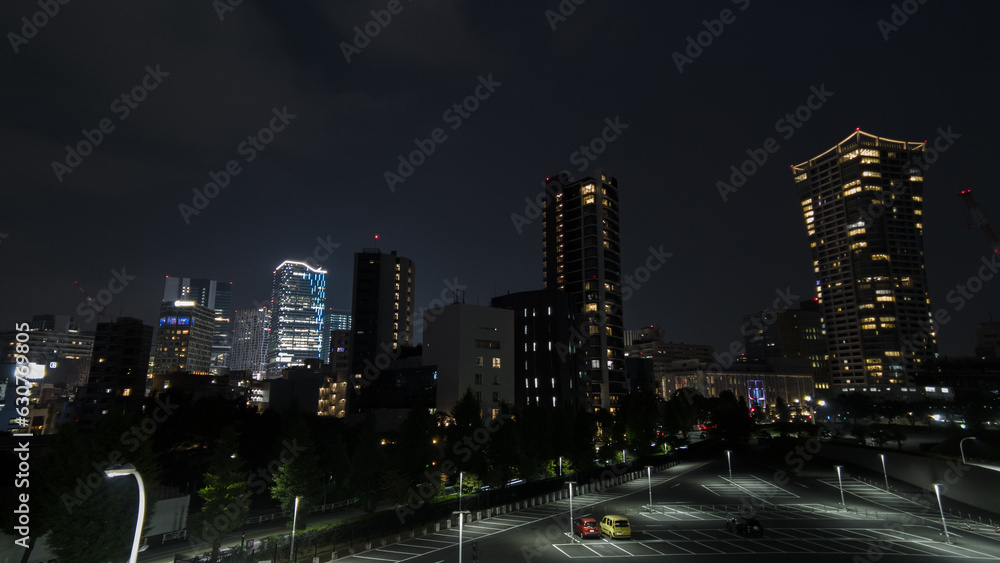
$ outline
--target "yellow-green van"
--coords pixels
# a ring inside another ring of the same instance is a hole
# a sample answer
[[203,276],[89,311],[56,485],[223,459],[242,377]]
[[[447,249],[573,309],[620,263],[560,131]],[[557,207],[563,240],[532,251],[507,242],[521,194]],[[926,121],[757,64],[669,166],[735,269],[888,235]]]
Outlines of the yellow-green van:
[[613,539],[627,539],[631,537],[631,533],[630,522],[628,518],[624,516],[615,514],[610,514],[603,517],[600,522],[601,533]]

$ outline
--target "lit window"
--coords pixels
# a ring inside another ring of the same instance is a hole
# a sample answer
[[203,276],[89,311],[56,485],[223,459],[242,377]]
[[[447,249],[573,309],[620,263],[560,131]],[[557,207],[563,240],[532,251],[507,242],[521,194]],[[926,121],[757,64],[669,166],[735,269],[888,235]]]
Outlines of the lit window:
[[496,358],[492,358],[492,367],[495,368],[501,368],[501,360],[502,359],[494,357]]
[[475,360],[475,367],[483,367],[484,365],[484,357],[482,356],[477,356]]
[[583,204],[587,205],[590,204],[594,204],[595,200],[595,196],[593,195],[588,195],[583,198]]

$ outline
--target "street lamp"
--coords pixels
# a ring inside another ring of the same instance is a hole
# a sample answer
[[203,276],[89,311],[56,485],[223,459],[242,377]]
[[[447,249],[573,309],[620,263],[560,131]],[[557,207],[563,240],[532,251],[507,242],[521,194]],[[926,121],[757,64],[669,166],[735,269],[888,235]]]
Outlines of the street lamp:
[[463,543],[463,531],[465,514],[469,514],[469,511],[460,511],[454,512],[453,513],[459,515],[459,554],[458,563],[461,563],[462,559]]
[[846,503],[844,499],[844,495],[843,488],[841,471],[843,466],[839,465],[836,466],[841,497],[841,504],[846,510]]
[[569,513],[570,531],[570,536],[572,539],[573,533],[573,486],[577,483],[574,481],[568,481],[567,484],[569,488],[569,507],[570,515]]
[[299,504],[300,497],[296,495],[293,513],[293,526],[291,538],[291,542],[290,559],[294,560],[294,551],[295,535],[297,520],[297,512]]
[[729,478],[730,482],[732,482],[732,478],[731,459],[731,451],[726,449],[728,467],[729,469]]
[[651,488],[651,466],[647,466],[648,487],[649,491],[649,510],[651,514],[653,511],[653,504]]
[[960,440],[960,454],[961,452],[962,463],[967,465],[963,447],[963,441],[971,439],[975,439],[975,437],[967,437]]
[[142,532],[145,507],[145,494],[143,480],[133,464],[124,464],[110,467],[104,471],[105,475],[110,478],[126,475],[133,475],[138,483],[139,495],[139,500],[137,520],[136,525],[129,563],[137,563],[138,554],[140,550],[140,543]]
[[935,483],[933,485],[936,495],[939,506],[939,509],[945,537],[946,538],[946,542],[950,543],[950,537],[948,533],[945,518],[943,512],[943,508],[941,500],[940,492],[939,488],[941,484]]
[[462,496],[463,480],[463,476],[464,472],[460,472],[460,476],[459,497],[459,511],[461,511],[462,507]]
[[562,456],[560,456],[559,459],[559,465],[558,474],[561,478],[562,474]]
[[880,454],[881,459],[884,473],[886,488],[887,492],[889,489],[889,485],[887,475],[886,465],[885,460],[885,456],[884,454]]

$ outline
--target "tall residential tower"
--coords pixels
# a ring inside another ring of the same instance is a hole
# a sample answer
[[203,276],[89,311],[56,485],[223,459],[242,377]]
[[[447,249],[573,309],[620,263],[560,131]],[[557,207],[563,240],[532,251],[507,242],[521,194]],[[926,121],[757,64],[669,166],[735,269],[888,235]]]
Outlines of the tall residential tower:
[[885,395],[896,395],[912,390],[913,379],[936,354],[935,328],[932,321],[923,253],[923,193],[922,158],[925,143],[890,140],[858,130],[829,150],[792,168],[802,208],[813,258],[817,295],[826,331],[833,393],[856,391]]
[[582,357],[587,407],[615,412],[622,404],[629,391],[624,362],[618,191],[616,179],[597,170],[590,176],[576,182],[564,174],[546,179],[547,198],[544,213],[543,235],[544,281],[546,287],[568,292],[577,308],[574,314],[581,329],[579,351]]

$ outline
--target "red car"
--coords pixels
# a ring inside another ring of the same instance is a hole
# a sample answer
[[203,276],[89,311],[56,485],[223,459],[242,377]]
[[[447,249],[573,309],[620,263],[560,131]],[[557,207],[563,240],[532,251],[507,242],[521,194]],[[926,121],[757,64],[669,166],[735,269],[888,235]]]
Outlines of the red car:
[[574,520],[573,525],[574,534],[578,535],[582,538],[594,537],[601,538],[601,532],[598,522],[592,518],[584,517],[586,518],[578,518]]

